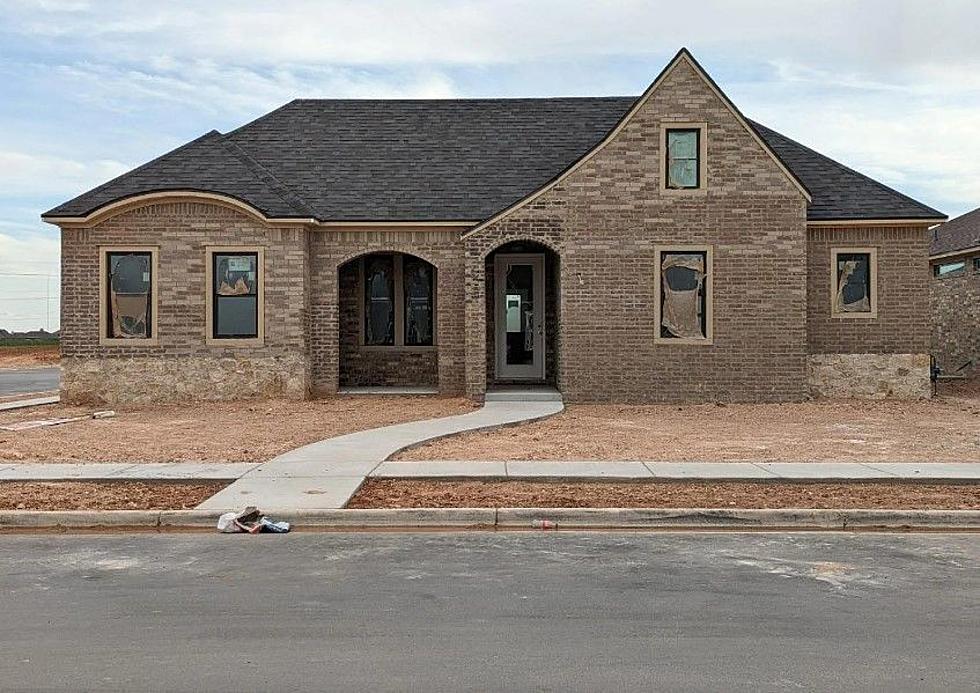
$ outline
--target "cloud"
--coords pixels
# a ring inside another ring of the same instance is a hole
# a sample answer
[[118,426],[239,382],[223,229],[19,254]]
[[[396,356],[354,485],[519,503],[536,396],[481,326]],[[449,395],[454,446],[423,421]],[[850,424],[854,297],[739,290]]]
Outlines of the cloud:
[[35,196],[60,195],[72,190],[80,192],[93,187],[128,170],[132,166],[112,160],[77,161],[56,156],[6,150],[0,150],[0,199],[21,196]]

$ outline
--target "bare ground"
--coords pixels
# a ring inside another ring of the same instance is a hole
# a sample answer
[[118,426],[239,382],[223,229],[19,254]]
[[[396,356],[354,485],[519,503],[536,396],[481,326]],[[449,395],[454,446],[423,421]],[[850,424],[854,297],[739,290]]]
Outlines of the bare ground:
[[623,406],[619,405],[573,405],[558,416],[524,426],[460,435],[404,451],[394,458],[401,460],[632,460],[689,461],[890,461],[899,462],[980,461],[980,379],[943,386],[939,397],[922,401],[864,401],[850,400],[779,404],[732,404]]
[[433,481],[389,479],[367,481],[348,504],[349,508],[525,507],[683,508],[719,508],[934,509],[980,510],[980,485],[951,485],[879,483],[849,483],[653,482],[616,483],[606,482],[489,481]]
[[60,348],[56,345],[45,345],[41,346],[0,346],[0,369],[19,369],[37,367],[47,367],[56,366],[60,360]]
[[137,510],[192,509],[228,484],[224,482],[173,483],[120,481],[116,482],[0,482],[0,510]]
[[[474,408],[473,403],[467,399],[428,397],[337,397],[310,401],[269,400],[116,408],[116,418],[80,421],[57,426],[14,432],[0,430],[0,461],[15,462],[41,461],[141,462],[192,461],[264,461],[296,447],[329,437],[402,422],[466,413]],[[77,416],[92,413],[100,408],[59,405],[50,405],[0,413],[0,425],[17,421]]]

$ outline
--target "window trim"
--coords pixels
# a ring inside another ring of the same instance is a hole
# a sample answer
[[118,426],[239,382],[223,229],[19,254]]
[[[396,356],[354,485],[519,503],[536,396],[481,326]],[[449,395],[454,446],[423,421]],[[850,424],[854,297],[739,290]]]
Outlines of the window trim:
[[[205,305],[206,309],[205,332],[205,342],[207,346],[218,347],[255,346],[264,346],[265,342],[265,248],[261,246],[205,246]],[[258,289],[256,293],[257,299],[257,336],[253,338],[223,338],[214,336],[214,255],[255,253],[257,257],[257,273]]]
[[[159,293],[158,289],[159,257],[159,245],[129,245],[125,246],[107,245],[98,245],[99,269],[99,346],[153,347],[159,345]],[[131,339],[107,336],[110,308],[108,298],[108,257],[109,253],[149,253],[151,261],[150,304],[151,317],[150,322],[151,337],[145,339]]]
[[[713,292],[713,245],[703,245],[678,244],[676,245],[658,245],[654,247],[654,260],[655,264],[654,279],[654,344],[662,345],[712,346],[714,337],[713,323],[714,319]],[[661,336],[662,305],[662,256],[666,253],[690,253],[697,252],[705,254],[706,271],[703,289],[705,293],[705,335],[704,339],[698,339]]]
[[[708,187],[707,168],[707,149],[708,127],[706,122],[662,121],[660,137],[660,190],[662,194],[677,195],[705,195]],[[668,132],[674,130],[698,130],[698,186],[693,188],[672,188],[667,185],[669,160],[667,143],[668,139]]]
[[[832,319],[858,319],[873,320],[878,318],[878,247],[849,247],[843,246],[830,248],[830,284],[829,288],[830,314]],[[838,258],[840,254],[869,254],[870,288],[869,292],[870,312],[837,312],[836,307],[836,302],[838,287]]]
[[[378,251],[364,254],[357,258],[358,336],[358,349],[362,351],[407,352],[424,352],[438,350],[438,268],[425,258],[400,251]],[[365,328],[365,262],[369,255],[393,255],[394,315],[395,326],[394,345],[366,345]],[[432,298],[433,306],[432,345],[408,345],[404,344],[405,326],[403,267],[404,258],[409,255],[426,262],[432,266]]]

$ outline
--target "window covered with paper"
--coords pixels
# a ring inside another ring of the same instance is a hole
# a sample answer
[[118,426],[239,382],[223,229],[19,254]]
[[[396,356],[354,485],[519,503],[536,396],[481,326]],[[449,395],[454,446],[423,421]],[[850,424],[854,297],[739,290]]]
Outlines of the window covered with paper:
[[258,334],[258,253],[216,253],[212,256],[213,262],[213,337],[218,339],[237,338],[256,338]]
[[150,252],[111,252],[107,254],[108,288],[108,304],[107,337],[123,339],[151,339],[152,281],[152,256]]
[[835,301],[835,308],[837,313],[872,313],[871,298],[871,261],[869,253],[838,253],[836,257],[836,265],[837,281]]
[[660,337],[665,338],[690,339],[705,339],[707,335],[706,327],[707,301],[705,287],[707,260],[705,252],[674,251],[661,253],[661,277],[660,298],[661,314]]

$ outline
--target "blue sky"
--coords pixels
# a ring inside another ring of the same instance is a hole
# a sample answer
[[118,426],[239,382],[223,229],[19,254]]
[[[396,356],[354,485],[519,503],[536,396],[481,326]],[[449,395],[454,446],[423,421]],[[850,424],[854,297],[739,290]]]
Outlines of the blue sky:
[[209,130],[227,131],[295,97],[458,97],[635,94],[643,90],[681,45],[687,45],[732,99],[749,116],[954,216],[980,205],[980,44],[974,34],[980,22],[980,3],[960,1],[842,0],[657,2],[548,0],[333,2],[328,1],[130,2],[107,0],[0,0],[0,326],[10,329],[57,328],[59,231],[38,221],[41,212]]

